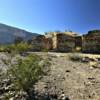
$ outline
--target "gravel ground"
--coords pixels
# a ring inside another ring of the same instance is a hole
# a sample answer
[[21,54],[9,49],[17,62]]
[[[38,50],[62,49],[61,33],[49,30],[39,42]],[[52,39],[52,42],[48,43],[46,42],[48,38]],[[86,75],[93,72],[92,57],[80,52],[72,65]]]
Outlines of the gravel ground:
[[[100,100],[100,68],[99,70],[100,65],[99,64],[97,68],[92,67],[89,63],[78,62],[74,62],[68,59],[69,58],[65,55],[64,57],[64,54],[57,54],[49,53],[48,56],[50,59],[51,64],[50,69],[46,76],[45,76],[36,84],[35,89],[37,92],[38,90],[40,94],[41,93],[52,95],[51,96],[55,98],[51,100]],[[47,100],[49,100],[48,98]],[[65,98],[67,99],[64,99]]]

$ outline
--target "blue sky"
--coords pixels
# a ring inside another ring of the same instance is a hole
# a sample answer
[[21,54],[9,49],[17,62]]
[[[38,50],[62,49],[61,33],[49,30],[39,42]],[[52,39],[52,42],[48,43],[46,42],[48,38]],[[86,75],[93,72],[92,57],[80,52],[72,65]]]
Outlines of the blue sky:
[[33,32],[42,33],[48,31],[54,31],[59,30],[64,31],[65,29],[67,30],[71,30],[75,32],[81,33],[85,33],[89,30],[94,29],[100,29],[100,0],[0,0],[0,22],[6,24],[17,27],[22,28],[29,31]]

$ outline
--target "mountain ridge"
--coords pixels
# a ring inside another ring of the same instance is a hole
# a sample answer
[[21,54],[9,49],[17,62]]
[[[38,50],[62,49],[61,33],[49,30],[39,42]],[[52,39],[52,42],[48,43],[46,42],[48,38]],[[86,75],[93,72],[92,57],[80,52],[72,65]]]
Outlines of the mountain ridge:
[[34,33],[26,31],[26,30],[15,27],[4,24],[0,23],[0,44],[7,44],[15,42],[14,41],[17,37],[21,37],[22,38],[26,41],[32,38],[33,37],[35,37],[39,35],[38,33]]

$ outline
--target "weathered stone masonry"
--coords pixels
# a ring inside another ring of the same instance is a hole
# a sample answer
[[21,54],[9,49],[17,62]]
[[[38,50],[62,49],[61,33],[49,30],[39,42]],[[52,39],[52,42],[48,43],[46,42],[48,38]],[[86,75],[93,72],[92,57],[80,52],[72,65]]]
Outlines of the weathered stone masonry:
[[82,51],[88,53],[100,53],[100,33],[90,33],[92,34],[87,34],[83,36],[82,45]]
[[75,38],[76,37],[65,34],[59,33],[61,34],[57,34],[57,50],[63,52],[70,52],[74,50],[75,46]]
[[81,52],[92,53],[100,53],[100,32],[95,31],[97,32],[92,31],[94,32],[88,32],[88,34],[80,36],[79,36],[72,32],[51,32],[47,35],[40,35],[35,38],[32,40],[33,48],[36,51],[41,51],[45,49],[49,51],[53,50],[51,51],[66,52],[71,52],[76,51],[76,48],[79,47]]

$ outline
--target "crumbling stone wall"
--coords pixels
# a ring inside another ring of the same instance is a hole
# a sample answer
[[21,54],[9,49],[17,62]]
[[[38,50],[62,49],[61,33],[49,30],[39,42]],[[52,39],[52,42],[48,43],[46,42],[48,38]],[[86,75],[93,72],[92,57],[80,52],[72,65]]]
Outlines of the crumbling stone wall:
[[51,37],[52,45],[52,50],[55,51],[56,51],[57,47],[57,36],[58,32],[49,32],[45,34],[45,37],[50,39]]
[[45,38],[45,46],[47,50],[52,50],[53,48],[53,42],[51,38]]
[[93,31],[96,33],[94,33],[90,31],[88,34],[81,36],[75,35],[74,33],[70,32],[51,32],[50,34],[46,35],[40,35],[33,39],[32,42],[33,46],[33,50],[37,51],[48,50],[48,51],[52,50],[62,52],[71,52],[76,51],[76,47],[81,47],[77,49],[81,49],[77,51],[79,52],[83,51],[81,52],[92,53],[100,53],[100,33],[97,33],[97,31]]
[[33,50],[36,51],[41,51],[48,50],[52,49],[52,39],[51,38],[47,38],[43,35],[40,35],[38,36],[32,40]]
[[59,33],[58,35],[57,33],[57,50],[63,52],[70,52],[74,50],[75,46],[75,37],[70,35],[64,34]]
[[83,36],[82,47],[82,51],[88,53],[100,53],[100,33],[95,33],[97,34],[90,33],[92,34],[88,34]]

